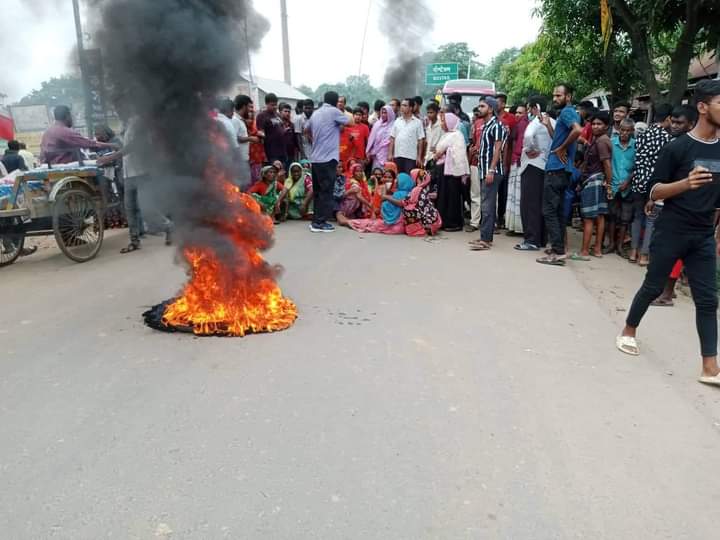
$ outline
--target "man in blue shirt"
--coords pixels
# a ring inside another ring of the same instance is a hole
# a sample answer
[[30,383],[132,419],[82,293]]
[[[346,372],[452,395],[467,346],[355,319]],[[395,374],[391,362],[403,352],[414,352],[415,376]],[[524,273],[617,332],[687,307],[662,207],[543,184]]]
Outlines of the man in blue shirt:
[[337,108],[339,97],[337,93],[333,91],[325,92],[323,105],[307,120],[305,131],[312,145],[311,161],[312,167],[314,207],[314,217],[309,229],[313,232],[334,232],[334,227],[327,221],[331,218],[333,211],[333,192],[336,175],[336,169],[339,159],[340,134],[343,126],[352,124],[352,120]]
[[623,256],[622,248],[627,228],[633,218],[633,203],[630,189],[635,158],[634,121],[628,117],[620,122],[618,133],[611,138],[612,144],[612,179],[610,185],[610,194],[613,199],[609,202],[608,245],[604,252],[609,253],[615,252],[619,255]]
[[564,203],[565,191],[570,182],[570,168],[574,161],[576,149],[576,142],[582,131],[580,124],[580,118],[572,104],[573,89],[568,83],[563,83],[555,87],[553,94],[553,100],[556,107],[561,110],[554,129],[548,116],[544,114],[541,121],[553,138],[545,171],[543,206],[543,214],[551,250],[547,256],[537,259],[538,263],[564,267],[566,258],[565,245],[565,234]]

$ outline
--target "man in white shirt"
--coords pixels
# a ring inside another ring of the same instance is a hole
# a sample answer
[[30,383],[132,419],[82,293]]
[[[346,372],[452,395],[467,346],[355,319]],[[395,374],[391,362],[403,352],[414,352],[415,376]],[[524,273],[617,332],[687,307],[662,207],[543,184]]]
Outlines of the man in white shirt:
[[310,159],[312,152],[312,145],[310,140],[304,132],[306,124],[311,117],[314,111],[314,103],[312,99],[308,99],[301,102],[303,112],[295,117],[294,124],[294,129],[297,139],[301,159]]
[[421,121],[413,115],[414,98],[407,98],[402,100],[400,109],[401,115],[395,122],[392,129],[388,154],[390,160],[396,162],[398,173],[403,172],[409,174],[414,168],[422,168],[423,162],[422,150],[425,137],[425,132]]
[[516,245],[514,249],[522,251],[536,251],[545,245],[544,219],[542,211],[545,167],[552,142],[552,137],[548,127],[548,123],[554,131],[555,121],[547,116],[544,111],[546,107],[546,100],[541,96],[534,96],[529,99],[528,105],[530,114],[533,119],[528,125],[524,134],[520,168],[521,180],[521,196],[520,208],[524,239],[522,243]]
[[250,106],[253,102],[249,96],[240,94],[235,97],[234,104],[234,113],[232,119],[232,123],[236,132],[236,139],[239,145],[238,168],[238,180],[241,188],[247,187],[251,182],[251,169],[249,159],[249,144],[259,142],[259,138],[254,136],[249,136],[247,126],[245,120],[248,116]]

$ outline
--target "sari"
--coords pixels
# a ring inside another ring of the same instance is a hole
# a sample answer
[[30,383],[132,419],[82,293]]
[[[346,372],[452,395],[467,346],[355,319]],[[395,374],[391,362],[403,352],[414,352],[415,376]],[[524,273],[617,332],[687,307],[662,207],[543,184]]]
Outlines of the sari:
[[[266,156],[263,142],[259,142],[257,143],[249,143],[249,159],[251,171],[251,179],[252,183],[257,182],[260,178],[260,172],[263,164],[266,160]],[[248,131],[248,136],[257,136],[259,131],[254,120],[248,120],[245,120]]]
[[378,120],[373,126],[368,142],[366,150],[366,156],[373,156],[372,168],[378,167],[382,168],[388,157],[388,152],[392,130],[396,117],[395,113],[390,105],[386,105],[384,108],[387,114],[387,121]]
[[[312,179],[310,174],[304,169],[300,163],[295,162],[290,165],[289,170],[290,174],[286,180],[283,188],[287,191],[286,198],[288,205],[288,210],[287,214],[290,219],[303,219],[304,216],[301,210],[301,208],[306,196],[312,189]],[[292,170],[297,167],[301,169],[301,177],[297,181],[293,181],[292,176]],[[307,214],[312,213],[312,200],[308,205]]]
[[[269,185],[262,179],[252,186],[249,191],[251,195],[260,205],[264,213],[268,215],[273,216],[275,212],[275,208],[279,197],[279,193],[277,187],[277,182],[273,180]],[[267,166],[262,168],[261,174],[261,178],[264,178],[265,174],[269,169],[274,168],[273,166]]]
[[345,190],[345,194],[341,202],[339,211],[345,216],[351,219],[356,218],[363,218],[367,217],[368,212],[354,193],[349,193],[353,188],[358,187],[363,198],[368,201],[371,201],[371,196],[367,181],[363,171],[362,179],[358,180],[354,178],[354,172],[361,171],[364,169],[359,163],[352,166],[350,174],[346,179]]
[[405,233],[409,236],[424,236],[427,234],[434,236],[442,226],[442,220],[439,213],[430,199],[430,186],[432,178],[431,174],[428,172],[419,184],[418,179],[420,173],[420,169],[415,169],[410,173],[417,185],[410,193],[403,210],[403,216],[405,224]]
[[[382,219],[352,219],[349,224],[352,229],[361,232],[388,234],[401,234],[405,233],[405,224],[403,218],[403,208],[396,205],[388,201],[383,201],[381,208]],[[392,197],[397,200],[404,201],[408,198],[414,185],[414,181],[410,175],[403,173],[398,176],[398,189],[393,193]]]

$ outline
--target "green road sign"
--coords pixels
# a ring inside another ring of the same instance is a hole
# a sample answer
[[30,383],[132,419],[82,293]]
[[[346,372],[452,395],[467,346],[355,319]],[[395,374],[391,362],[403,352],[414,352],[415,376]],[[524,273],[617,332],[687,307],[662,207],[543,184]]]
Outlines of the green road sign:
[[430,86],[437,85],[441,85],[450,80],[458,79],[459,64],[455,63],[436,63],[426,65],[426,85]]

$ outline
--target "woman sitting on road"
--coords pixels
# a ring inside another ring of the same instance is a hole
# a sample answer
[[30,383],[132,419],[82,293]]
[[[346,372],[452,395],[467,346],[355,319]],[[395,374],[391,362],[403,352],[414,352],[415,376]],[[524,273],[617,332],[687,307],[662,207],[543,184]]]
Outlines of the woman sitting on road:
[[403,217],[403,210],[410,193],[414,186],[414,182],[411,176],[405,173],[401,173],[398,177],[397,182],[397,188],[392,195],[386,193],[382,194],[381,219],[354,219],[349,222],[350,227],[359,232],[363,232],[389,234],[403,234],[405,231],[405,223]]
[[360,164],[355,164],[351,170],[351,174],[346,181],[345,192],[340,203],[339,209],[336,214],[336,218],[339,225],[349,226],[350,220],[364,218],[368,216],[373,217],[375,216],[371,201],[371,197],[363,169]]
[[425,170],[415,169],[410,173],[416,185],[412,190],[404,205],[403,212],[405,227],[405,233],[409,236],[435,236],[443,224],[439,213],[433,204],[430,198],[430,192],[431,174]]
[[260,180],[254,184],[248,189],[248,193],[260,204],[263,212],[273,218],[275,223],[277,223],[275,216],[278,212],[277,206],[279,195],[279,191],[283,189],[282,185],[278,186],[277,177],[277,168],[272,165],[262,167]]
[[311,175],[305,171],[300,163],[294,163],[289,166],[290,177],[285,181],[284,188],[280,194],[277,205],[280,210],[280,221],[284,221],[289,218],[297,220],[306,218],[312,213],[308,211],[312,204],[313,193],[312,180]]

